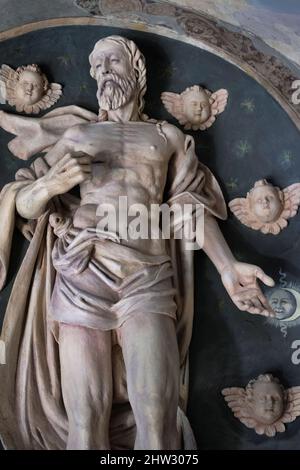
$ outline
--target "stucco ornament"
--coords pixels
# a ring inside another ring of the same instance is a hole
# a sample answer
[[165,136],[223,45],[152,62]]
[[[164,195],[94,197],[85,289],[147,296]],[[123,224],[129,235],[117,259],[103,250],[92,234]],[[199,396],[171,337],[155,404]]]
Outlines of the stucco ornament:
[[4,93],[6,99],[10,105],[15,107],[18,112],[24,112],[27,114],[37,114],[41,111],[49,108],[55,104],[58,101],[62,94],[62,85],[55,83],[49,83],[49,82],[46,76],[41,70],[38,65],[34,64],[19,67],[15,70],[4,63],[0,70],[0,82],[2,82],[2,94]]
[[[167,122],[150,119],[143,111],[146,88],[146,69],[144,56],[133,41],[119,36],[110,36],[97,41],[89,57],[91,75],[97,82],[98,115],[74,105],[54,109],[41,118],[19,116],[0,111],[0,126],[16,136],[9,144],[10,152],[25,160],[41,152],[45,154],[17,172],[15,181],[4,186],[0,198],[0,220],[4,224],[0,234],[0,289],[5,283],[16,217],[26,224],[22,231],[31,241],[14,285],[5,316],[0,342],[0,436],[6,448],[31,449],[192,449],[196,446],[192,431],[185,413],[188,394],[187,364],[193,317],[193,249],[188,249],[186,238],[159,237],[160,222],[154,210],[166,202],[171,212],[188,204],[196,209],[191,213],[176,213],[176,228],[204,227],[202,248],[219,271],[224,287],[239,310],[266,316],[274,316],[257,280],[271,287],[275,282],[257,266],[236,260],[220,231],[216,219],[226,220],[226,206],[220,187],[209,169],[197,160],[194,139]],[[153,233],[132,232],[132,209],[146,213],[145,221],[156,229]],[[108,209],[114,217],[113,224],[106,230]],[[70,191],[79,185],[80,190],[77,197]]]
[[237,198],[232,200],[229,204],[229,208],[238,219],[245,225],[255,230],[259,230],[264,234],[271,234],[276,235],[288,225],[288,220],[296,215],[300,204],[300,183],[296,183],[289,186],[282,190],[263,179],[256,182],[253,188],[247,194],[246,198]]
[[239,419],[243,424],[249,428],[254,429],[257,434],[272,437],[278,432],[285,432],[285,424],[292,422],[300,415],[300,387],[296,386],[285,390],[277,378],[270,374],[263,374],[254,379],[249,381],[246,388],[234,387],[226,388],[222,390],[222,394],[229,407],[233,412],[235,417]]
[[169,92],[162,93],[161,98],[166,110],[182,124],[185,130],[204,130],[212,126],[216,119],[216,116],[222,113],[226,107],[228,99],[228,91],[224,89],[221,89],[213,93],[206,89],[196,85],[188,88],[180,94]]

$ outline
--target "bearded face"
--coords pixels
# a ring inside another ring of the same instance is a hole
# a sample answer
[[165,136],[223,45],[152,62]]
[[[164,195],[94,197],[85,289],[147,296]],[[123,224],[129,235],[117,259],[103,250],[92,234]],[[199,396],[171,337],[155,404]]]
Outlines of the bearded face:
[[115,110],[122,107],[128,103],[137,92],[137,80],[133,66],[132,59],[130,54],[123,45],[114,40],[107,39],[100,40],[95,46],[89,58],[91,66],[91,76],[97,80],[98,89],[97,96],[99,104],[101,110],[106,111]]
[[97,80],[98,86],[97,97],[100,109],[107,111],[111,110],[115,110],[123,106],[128,103],[131,99],[134,93],[136,86],[136,80],[134,72],[127,75],[121,75],[115,72],[111,72],[104,75],[99,76]]

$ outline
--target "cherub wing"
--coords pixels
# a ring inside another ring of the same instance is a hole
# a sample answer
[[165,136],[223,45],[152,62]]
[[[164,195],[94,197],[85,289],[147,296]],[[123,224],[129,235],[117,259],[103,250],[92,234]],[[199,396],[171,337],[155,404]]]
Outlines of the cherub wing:
[[15,85],[17,78],[18,75],[16,71],[7,65],[3,64],[0,69],[0,80],[2,83],[1,91],[3,96],[6,100],[9,98],[10,93],[14,91]]
[[300,183],[295,183],[283,189],[284,199],[284,209],[282,215],[285,219],[291,218],[295,216],[297,214],[300,203]]
[[210,100],[212,101],[211,108],[212,115],[217,115],[222,113],[225,109],[228,101],[228,97],[229,95],[227,90],[225,89],[221,89],[211,94]]
[[300,417],[300,386],[296,386],[286,390],[287,402],[286,409],[283,416],[280,420],[284,423],[288,423],[293,422],[299,415]]
[[212,126],[212,125],[215,121],[217,115],[223,112],[227,104],[228,98],[228,91],[224,89],[221,89],[213,93],[212,94],[209,90],[205,89],[206,94],[209,96],[210,110],[210,115],[206,122],[202,123],[199,127],[201,131],[207,129]]
[[4,64],[1,66],[0,73],[0,79],[6,82],[9,80],[16,80],[17,78],[17,72],[6,64]]
[[248,208],[247,199],[245,198],[237,198],[230,201],[228,205],[231,211],[240,222],[248,227],[252,228],[253,229],[259,230],[263,224],[259,223],[252,215]]
[[254,428],[257,424],[256,420],[253,419],[250,415],[246,400],[246,392],[244,388],[236,387],[229,387],[231,388],[226,388],[222,390],[222,394],[228,406],[232,411],[235,417],[239,419],[243,424],[249,428]]
[[163,92],[161,95],[161,99],[166,110],[174,117],[178,120],[182,118],[182,100],[181,95],[176,93],[170,92]]
[[6,98],[7,96],[5,83],[0,79],[0,102],[1,104],[5,104],[6,102]]

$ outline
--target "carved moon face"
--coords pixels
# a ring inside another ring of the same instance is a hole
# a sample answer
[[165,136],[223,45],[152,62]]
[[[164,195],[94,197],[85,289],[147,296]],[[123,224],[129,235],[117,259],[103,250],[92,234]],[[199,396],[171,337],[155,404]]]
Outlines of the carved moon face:
[[183,112],[188,122],[194,125],[203,123],[207,121],[211,114],[211,106],[209,102],[209,98],[205,91],[197,91],[193,90],[183,96]]
[[269,185],[258,187],[253,189],[249,197],[251,210],[260,222],[266,223],[270,223],[276,221],[279,217],[282,211],[282,206],[277,189]]
[[277,320],[281,320],[289,318],[293,315],[297,307],[297,303],[295,298],[292,293],[286,290],[282,289],[275,289],[268,298],[270,305],[275,313]]
[[267,383],[258,382],[253,385],[253,394],[251,402],[251,408],[254,416],[258,422],[265,424],[272,424],[278,420],[283,414],[284,410],[284,406],[283,393],[279,385],[273,382]]
[[21,74],[16,84],[16,88],[15,92],[16,100],[23,104],[31,105],[36,103],[41,100],[44,94],[44,85],[43,80],[40,74],[36,72],[25,70]]

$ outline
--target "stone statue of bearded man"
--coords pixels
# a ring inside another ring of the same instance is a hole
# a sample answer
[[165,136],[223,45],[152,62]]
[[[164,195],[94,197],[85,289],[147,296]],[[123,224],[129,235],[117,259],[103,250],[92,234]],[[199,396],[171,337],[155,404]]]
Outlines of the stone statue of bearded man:
[[[121,237],[121,227],[118,223],[113,232],[98,231],[103,205],[114,209],[117,221],[121,220],[120,196],[127,196],[128,206],[136,204],[147,209],[148,221],[151,222],[151,205],[166,203],[172,208],[173,204],[198,203],[204,208],[204,250],[217,268],[227,291],[238,308],[254,314],[271,315],[270,308],[257,283],[258,278],[270,286],[274,283],[259,267],[239,262],[234,258],[219,229],[215,217],[226,219],[226,208],[219,185],[208,169],[197,160],[192,137],[185,135],[173,125],[148,119],[143,113],[146,76],[144,57],[133,42],[122,37],[113,36],[99,40],[90,56],[91,73],[97,82],[97,96],[100,108],[99,117],[76,106],[55,109],[43,118],[30,121],[1,112],[0,125],[18,136],[9,145],[14,154],[25,159],[43,149],[46,156],[36,159],[31,168],[19,171],[14,182],[4,188],[0,211],[10,223],[2,229],[7,232],[14,223],[15,208],[23,219],[33,221],[34,235],[17,279],[7,311],[2,337],[6,350],[6,364],[0,367],[6,383],[1,394],[2,435],[7,447],[65,449],[169,449],[190,448],[195,445],[190,427],[184,413],[187,399],[187,358],[192,329],[193,305],[193,252],[185,250],[185,241],[150,237]],[[3,286],[8,259],[10,232],[0,242],[0,253],[5,253],[1,280]],[[80,199],[76,199],[68,192],[80,185]],[[8,401],[7,396],[16,398]]]

